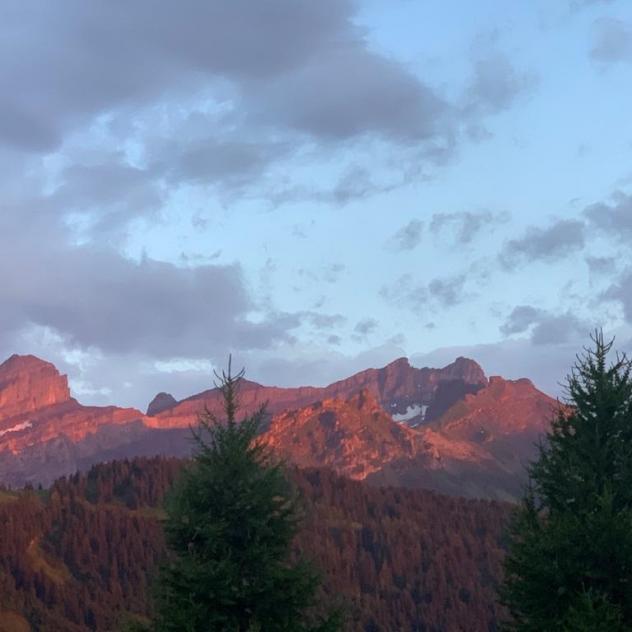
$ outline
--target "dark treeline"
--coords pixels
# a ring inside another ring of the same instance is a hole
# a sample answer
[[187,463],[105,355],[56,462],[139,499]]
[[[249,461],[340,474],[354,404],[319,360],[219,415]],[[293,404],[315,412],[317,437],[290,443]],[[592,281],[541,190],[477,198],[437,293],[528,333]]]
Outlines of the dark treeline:
[[[371,487],[339,477],[326,470],[292,470],[291,475],[304,500],[305,516],[295,547],[323,570],[324,602],[345,603],[348,630],[368,632],[402,630],[427,631],[495,631],[500,612],[495,599],[503,558],[503,532],[509,513],[509,506],[487,501],[443,497],[427,491]],[[132,615],[140,618],[150,615],[152,578],[165,554],[160,504],[183,464],[175,459],[156,458],[100,464],[88,472],[58,481],[46,492],[27,490],[17,493],[0,491],[0,617],[23,617],[33,630],[75,632],[90,630],[114,630]]]

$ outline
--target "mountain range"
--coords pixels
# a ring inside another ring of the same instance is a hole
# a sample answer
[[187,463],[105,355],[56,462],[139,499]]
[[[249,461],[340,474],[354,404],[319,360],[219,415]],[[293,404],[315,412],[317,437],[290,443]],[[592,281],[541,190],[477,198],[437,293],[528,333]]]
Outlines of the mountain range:
[[[342,475],[374,484],[426,488],[453,495],[513,500],[520,494],[525,478],[525,465],[535,454],[535,443],[546,429],[558,403],[537,389],[529,379],[512,380],[487,376],[475,361],[463,357],[440,369],[412,367],[406,358],[400,358],[380,369],[371,368],[324,387],[279,388],[243,380],[239,392],[241,414],[250,414],[266,402],[268,415],[263,438],[275,452],[301,467],[328,467]],[[196,425],[198,414],[205,408],[221,417],[221,394],[216,387],[179,401],[166,392],[156,395],[145,412],[131,408],[84,406],[71,396],[67,379],[53,365],[36,357],[14,355],[0,365],[0,483],[12,486],[41,483],[47,485],[60,476],[83,470],[98,462],[124,457],[158,455],[187,456],[192,448],[190,427]]]

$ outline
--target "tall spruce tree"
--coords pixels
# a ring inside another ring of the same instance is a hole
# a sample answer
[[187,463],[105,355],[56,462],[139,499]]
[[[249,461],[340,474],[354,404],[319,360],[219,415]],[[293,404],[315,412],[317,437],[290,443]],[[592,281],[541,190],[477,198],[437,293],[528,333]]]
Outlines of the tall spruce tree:
[[329,631],[338,629],[337,616],[314,617],[317,576],[308,563],[290,563],[290,546],[297,529],[299,516],[298,501],[281,465],[257,439],[266,408],[238,422],[238,387],[243,374],[231,375],[230,362],[228,372],[219,376],[226,420],[220,422],[208,410],[199,418],[199,428],[194,434],[198,450],[167,502],[166,540],[173,559],[162,569],[158,591],[156,629],[162,632],[276,632]]
[[596,332],[592,338],[595,346],[581,355],[567,380],[567,400],[554,417],[551,429],[539,450],[539,459],[529,468],[530,486],[510,528],[510,548],[505,564],[505,580],[500,597],[512,615],[506,629],[527,632],[569,631],[614,632],[632,629],[632,365],[625,355],[619,355],[609,364],[607,358],[613,342],[605,343],[602,332]]

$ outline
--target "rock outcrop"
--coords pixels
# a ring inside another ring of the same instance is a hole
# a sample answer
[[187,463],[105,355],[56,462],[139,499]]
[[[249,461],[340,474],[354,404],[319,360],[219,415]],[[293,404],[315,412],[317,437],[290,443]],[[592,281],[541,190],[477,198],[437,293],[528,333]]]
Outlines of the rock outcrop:
[[148,406],[146,414],[149,416],[153,416],[158,414],[177,405],[177,401],[170,393],[160,392],[153,399]]
[[[240,404],[244,414],[249,414],[266,402],[269,413],[273,415],[286,410],[306,406],[314,402],[335,398],[348,398],[362,390],[368,391],[388,414],[402,417],[407,424],[412,426],[423,423],[425,410],[437,411],[436,417],[467,393],[474,393],[487,385],[487,379],[481,367],[473,360],[461,358],[441,369],[411,367],[407,358],[400,358],[380,369],[371,368],[324,387],[313,387],[283,388],[263,386],[251,381],[243,381],[240,393]],[[158,413],[150,423],[156,427],[188,427],[196,422],[197,415],[204,406],[215,412],[219,412],[221,404],[221,395],[218,389],[211,389],[186,399]],[[435,397],[439,392],[442,399],[435,403]],[[445,390],[445,385],[451,385],[451,389]]]
[[[0,422],[18,415],[39,410],[46,407],[66,402],[71,400],[67,377],[59,373],[53,364],[41,360],[31,355],[22,356],[14,355],[0,365]],[[4,429],[0,425],[0,432]]]
[[[369,369],[325,387],[276,388],[243,380],[239,395],[242,415],[252,413],[267,402],[268,416],[262,439],[286,459],[303,467],[326,466],[350,478],[365,479],[377,485],[424,487],[451,494],[509,499],[520,493],[526,462],[533,456],[535,439],[545,431],[557,402],[537,390],[529,380],[508,381],[495,377],[488,381],[478,363],[462,357],[442,369],[415,368],[403,357],[380,369]],[[192,447],[190,428],[196,424],[198,414],[206,407],[221,418],[222,402],[219,389],[210,390],[178,402],[168,393],[160,393],[150,404],[147,415],[130,408],[83,406],[70,396],[67,379],[51,364],[30,356],[13,356],[0,366],[0,483],[15,485],[50,481],[103,460],[151,454],[187,455]]]

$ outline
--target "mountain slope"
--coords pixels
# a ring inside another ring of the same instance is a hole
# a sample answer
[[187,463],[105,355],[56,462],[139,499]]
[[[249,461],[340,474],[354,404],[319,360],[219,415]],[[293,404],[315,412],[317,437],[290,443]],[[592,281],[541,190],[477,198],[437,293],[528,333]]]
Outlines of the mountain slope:
[[[323,574],[322,602],[342,600],[348,616],[346,629],[350,632],[405,630],[464,630],[482,632],[496,629],[501,610],[495,601],[503,554],[502,537],[509,507],[500,503],[444,497],[424,490],[380,489],[339,477],[326,470],[292,470],[291,477],[304,502],[305,513],[294,549],[314,562]],[[23,630],[51,630],[69,632],[117,630],[126,614],[148,615],[151,580],[164,555],[164,541],[160,521],[160,503],[181,467],[174,459],[138,459],[95,466],[89,473],[58,481],[47,494],[23,492],[0,504],[0,524],[5,526],[0,542],[0,617],[9,612],[26,626]]]
[[[448,494],[508,499],[520,494],[525,462],[533,455],[533,442],[545,428],[554,402],[525,379],[512,382],[493,377],[489,382],[475,361],[460,358],[443,369],[417,369],[401,358],[381,369],[370,369],[325,387],[277,388],[244,381],[239,394],[243,415],[268,402],[269,418],[265,438],[280,455],[304,467],[330,467],[342,475],[380,485],[401,485],[434,489]],[[191,451],[190,429],[204,406],[221,416],[221,394],[214,388],[179,402],[163,393],[149,406],[155,415],[146,415],[135,409],[83,406],[70,396],[67,379],[51,364],[30,356],[13,356],[0,366],[0,481],[17,487],[27,482],[47,484],[59,476],[88,468],[101,460],[158,454],[185,456]]]
[[[435,410],[435,418],[466,393],[475,392],[487,385],[487,380],[480,366],[471,359],[461,358],[441,369],[419,368],[412,367],[407,358],[400,358],[380,369],[368,369],[324,387],[311,387],[283,388],[263,386],[249,381],[243,381],[240,394],[240,404],[244,413],[251,413],[263,403],[267,403],[269,413],[274,414],[290,409],[303,407],[317,401],[339,397],[346,398],[362,390],[366,390],[374,396],[385,411],[392,415],[405,415],[416,409],[429,408]],[[156,415],[156,421],[151,423],[158,427],[186,427],[195,422],[197,414],[204,405],[213,411],[219,411],[221,404],[221,395],[217,389],[210,389],[162,409]],[[453,391],[439,390],[439,386],[450,383]],[[441,395],[441,401],[434,401],[438,391]],[[417,415],[413,421],[420,421]]]

